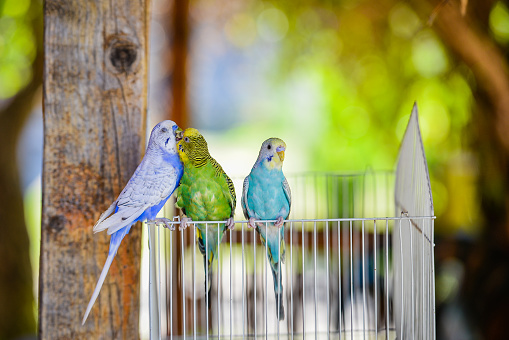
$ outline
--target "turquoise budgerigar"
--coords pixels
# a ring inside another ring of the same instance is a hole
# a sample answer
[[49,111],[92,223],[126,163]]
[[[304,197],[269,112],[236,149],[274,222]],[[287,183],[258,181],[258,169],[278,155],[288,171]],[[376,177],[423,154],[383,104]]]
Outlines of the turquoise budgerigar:
[[189,128],[184,131],[182,140],[178,142],[178,151],[184,166],[184,173],[182,177],[180,186],[177,192],[177,199],[176,206],[181,209],[184,215],[181,221],[181,228],[184,229],[192,221],[227,221],[219,226],[219,233],[217,224],[209,224],[207,229],[206,224],[197,224],[197,240],[200,251],[204,257],[204,266],[208,273],[205,284],[208,289],[207,293],[208,299],[208,306],[210,310],[211,302],[210,293],[212,273],[212,263],[218,252],[218,242],[221,242],[225,229],[232,229],[234,225],[233,217],[236,204],[236,197],[233,183],[216,160],[209,154],[207,142],[197,129]]
[[156,218],[156,216],[170,196],[178,186],[183,173],[183,166],[177,153],[176,141],[182,130],[172,121],[167,120],[159,123],[152,130],[145,155],[129,181],[118,197],[100,217],[93,229],[94,234],[107,229],[111,236],[108,256],[96,286],[86,310],[82,323],[84,324],[99,293],[106,276],[122,240],[128,233],[132,225],[138,221],[153,220],[157,223],[163,224],[170,229],[174,229],[167,218]]
[[[245,179],[243,185],[242,206],[245,217],[249,219],[249,227],[256,228],[264,247],[267,241],[267,250],[273,276],[278,320],[284,320],[283,291],[280,263],[284,263],[285,257],[284,228],[284,220],[289,216],[291,205],[291,193],[290,188],[282,170],[286,147],[285,141],[277,138],[270,138],[263,142],[257,159],[250,173]],[[276,220],[276,222],[267,224],[258,222],[255,226],[255,220]]]

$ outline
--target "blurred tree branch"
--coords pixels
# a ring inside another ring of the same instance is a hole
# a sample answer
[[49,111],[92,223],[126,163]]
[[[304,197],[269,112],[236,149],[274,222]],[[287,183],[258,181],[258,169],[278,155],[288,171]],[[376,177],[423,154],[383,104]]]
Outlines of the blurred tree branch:
[[[189,127],[190,120],[189,116],[187,88],[188,82],[188,65],[190,30],[190,22],[189,18],[190,4],[188,0],[175,0],[169,2],[171,7],[163,21],[165,21],[167,58],[165,60],[165,64],[167,77],[165,86],[168,93],[169,105],[167,105],[165,119],[170,119],[176,122],[180,127],[185,128]],[[179,297],[183,294],[182,287],[179,283],[178,278],[178,269],[175,265],[173,276],[173,287],[177,287],[172,292],[168,291],[167,294],[172,294],[172,298],[178,303],[173,304],[173,313],[178,313],[182,308],[182,301]],[[172,251],[176,262],[180,263],[183,252],[181,244],[178,241]],[[185,325],[183,323],[181,318],[179,318],[176,326],[178,334],[183,334]],[[172,215],[179,215],[176,207]]]
[[[496,120],[496,132],[505,149],[509,152],[509,104],[509,66],[502,52],[489,35],[481,27],[488,28],[489,11],[495,1],[488,1],[468,2],[472,7],[467,13],[475,13],[476,17],[469,15],[462,17],[460,3],[447,1],[444,5],[438,4],[436,16],[431,25],[456,56],[468,66],[474,74],[479,86],[479,90],[485,93],[489,98]],[[420,12],[427,11],[425,2],[413,1]]]
[[35,59],[32,65],[32,80],[27,86],[10,99],[7,105],[0,110],[0,236],[0,257],[2,261],[0,268],[0,339],[10,339],[36,333],[36,325],[34,315],[34,301],[32,272],[29,255],[29,240],[24,217],[23,203],[16,152],[17,143],[23,127],[31,111],[36,104],[35,100],[40,99],[40,90],[43,74],[42,27],[41,5],[40,1],[32,1],[30,13],[32,17],[31,23],[37,49]]
[[170,92],[171,104],[168,108],[168,119],[172,119],[180,126],[184,128],[189,127],[189,112],[187,104],[187,79],[188,69],[187,71],[189,48],[189,0],[172,1],[172,9],[168,12],[171,16],[167,22],[166,27],[169,51],[168,55],[169,57],[167,63],[170,75],[168,92]]

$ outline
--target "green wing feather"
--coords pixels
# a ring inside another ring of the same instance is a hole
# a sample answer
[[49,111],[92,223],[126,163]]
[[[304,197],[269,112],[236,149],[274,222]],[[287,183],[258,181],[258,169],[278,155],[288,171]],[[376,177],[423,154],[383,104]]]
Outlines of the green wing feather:
[[230,178],[224,171],[220,165],[215,159],[211,157],[210,159],[211,161],[211,165],[215,168],[216,172],[216,176],[223,178],[226,182],[226,187],[223,186],[223,193],[228,199],[231,210],[231,213],[229,217],[233,217],[236,205],[236,196],[233,182]]

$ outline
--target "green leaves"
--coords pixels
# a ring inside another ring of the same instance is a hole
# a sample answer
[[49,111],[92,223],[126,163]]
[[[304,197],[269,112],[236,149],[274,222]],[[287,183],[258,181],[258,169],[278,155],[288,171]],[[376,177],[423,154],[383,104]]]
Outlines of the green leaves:
[[32,77],[31,70],[31,65],[35,57],[36,49],[34,34],[31,24],[30,0],[5,0],[2,5],[0,15],[0,99],[5,99],[11,97],[29,83]]

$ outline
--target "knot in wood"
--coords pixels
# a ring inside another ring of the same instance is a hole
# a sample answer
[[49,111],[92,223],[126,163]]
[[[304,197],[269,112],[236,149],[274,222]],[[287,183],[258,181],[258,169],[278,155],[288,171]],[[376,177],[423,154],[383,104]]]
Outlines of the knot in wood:
[[132,71],[137,60],[138,54],[138,46],[132,42],[124,38],[120,39],[116,39],[112,40],[108,49],[108,58],[111,63],[112,68],[115,73],[128,73]]
[[61,215],[56,215],[50,217],[48,225],[50,230],[56,233],[60,232],[65,228],[66,222],[67,221],[65,217]]

